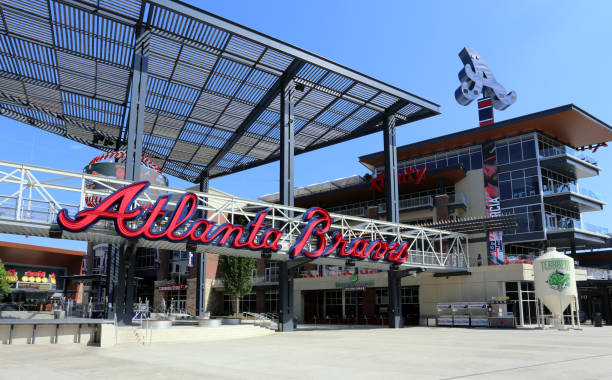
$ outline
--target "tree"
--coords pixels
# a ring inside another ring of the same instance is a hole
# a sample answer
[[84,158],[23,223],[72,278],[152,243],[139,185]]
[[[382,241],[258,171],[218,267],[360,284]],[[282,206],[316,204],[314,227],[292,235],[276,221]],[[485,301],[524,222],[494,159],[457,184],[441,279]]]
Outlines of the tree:
[[0,261],[0,301],[4,299],[6,295],[7,295],[12,292],[8,279],[9,273],[5,269],[4,265],[3,264],[1,259]]
[[255,268],[255,259],[251,258],[228,256],[225,255],[220,257],[220,263],[224,278],[223,280],[226,293],[230,295],[235,301],[235,313],[239,314],[239,301],[244,296],[250,294],[253,285],[252,276],[253,269]]

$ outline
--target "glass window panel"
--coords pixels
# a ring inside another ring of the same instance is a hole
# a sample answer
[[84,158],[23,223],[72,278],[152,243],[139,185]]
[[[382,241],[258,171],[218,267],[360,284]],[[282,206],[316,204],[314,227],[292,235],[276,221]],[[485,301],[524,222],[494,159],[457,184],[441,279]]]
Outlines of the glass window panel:
[[542,229],[542,219],[541,212],[539,211],[530,214],[532,218],[532,220],[530,220],[530,229],[533,231],[541,231]]
[[513,179],[522,178],[524,177],[524,173],[523,170],[516,170],[511,172],[511,176]]
[[536,153],[535,150],[535,143],[533,139],[529,139],[531,140],[524,141],[522,142],[523,158],[524,159],[530,159],[535,158]]
[[509,161],[508,145],[504,145],[502,146],[496,147],[497,159],[497,163],[501,165],[503,164],[507,164]]
[[469,154],[463,154],[459,156],[459,163],[463,165],[464,169],[469,170],[470,170],[471,166],[470,165],[470,159]]
[[525,197],[526,194],[525,189],[525,180],[523,179],[513,179],[512,182],[512,188],[513,198],[520,198]]
[[509,148],[510,162],[517,162],[522,161],[522,153],[521,144],[520,142],[518,143],[514,143],[509,145]]
[[500,183],[500,196],[502,200],[508,199],[512,199],[512,195],[511,182],[509,181],[505,181]]
[[482,168],[482,155],[480,151],[469,154],[471,155],[470,156],[471,164],[471,169],[473,170]]
[[499,180],[502,181],[510,180],[510,174],[509,172],[505,172],[503,173],[499,173]]
[[435,161],[427,161],[426,165],[427,169],[427,170],[431,170],[436,169],[436,166]]
[[517,283],[515,282],[506,282],[505,284],[506,288],[506,292],[511,291],[517,291]]
[[436,167],[438,168],[442,168],[447,167],[447,163],[445,158],[443,159],[438,159],[436,162]]
[[458,157],[455,155],[454,155],[447,158],[448,166],[459,163],[458,162]]
[[519,233],[524,233],[529,231],[529,227],[527,214],[517,214],[516,216],[517,224],[517,228],[516,232]]
[[537,176],[538,174],[536,166],[531,168],[525,169],[525,176]]
[[526,192],[528,196],[533,196],[539,194],[539,182],[538,177],[527,177],[525,180],[526,188]]

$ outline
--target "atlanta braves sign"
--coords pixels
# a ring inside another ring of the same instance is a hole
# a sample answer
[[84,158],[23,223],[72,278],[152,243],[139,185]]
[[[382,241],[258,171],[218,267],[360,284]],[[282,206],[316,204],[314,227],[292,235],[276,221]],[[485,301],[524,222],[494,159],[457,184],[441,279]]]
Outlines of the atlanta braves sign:
[[[137,182],[117,190],[94,207],[80,211],[71,219],[66,209],[61,210],[57,217],[58,224],[64,229],[75,232],[86,230],[101,220],[113,220],[117,233],[128,239],[142,238],[150,240],[165,240],[173,242],[188,241],[200,244],[210,244],[257,251],[264,250],[279,251],[282,247],[280,243],[284,232],[265,224],[269,210],[261,210],[247,226],[228,223],[217,225],[215,221],[194,218],[197,210],[198,198],[194,193],[184,193],[173,211],[165,209],[171,196],[167,195],[159,197],[153,206],[134,206],[135,199],[149,186],[149,182]],[[303,216],[305,227],[289,250],[290,257],[295,258],[302,255],[311,259],[332,255],[357,259],[384,260],[397,263],[407,262],[410,241],[398,242],[389,242],[378,240],[371,241],[364,238],[345,239],[340,231],[328,236],[332,225],[332,219],[326,210],[316,207],[308,210]]]

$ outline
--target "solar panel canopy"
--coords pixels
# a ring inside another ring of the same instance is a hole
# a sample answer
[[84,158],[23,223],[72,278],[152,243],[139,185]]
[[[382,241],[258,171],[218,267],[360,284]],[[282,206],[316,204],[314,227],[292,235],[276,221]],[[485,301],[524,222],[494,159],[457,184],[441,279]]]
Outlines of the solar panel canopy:
[[440,113],[438,105],[308,52],[181,2],[166,0],[0,0],[0,114],[104,151],[114,151],[125,146],[134,72],[135,53],[143,40],[142,50],[148,59],[143,137],[143,151],[166,173],[195,183],[205,170],[213,178],[277,160],[279,156],[280,90],[282,82],[292,79],[296,85],[294,96],[295,154],[301,153],[379,131],[386,116],[395,114],[396,126]]

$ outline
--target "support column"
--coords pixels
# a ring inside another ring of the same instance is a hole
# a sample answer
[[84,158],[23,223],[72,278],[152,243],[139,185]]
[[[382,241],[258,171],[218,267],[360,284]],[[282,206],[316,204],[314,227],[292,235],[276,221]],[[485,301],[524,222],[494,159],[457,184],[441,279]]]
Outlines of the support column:
[[135,269],[136,254],[138,249],[136,244],[131,244],[127,246],[126,253],[128,263],[127,274],[127,278],[126,282],[127,288],[125,302],[125,311],[123,316],[123,320],[126,325],[131,325],[132,321],[133,311],[134,313],[133,307],[135,296],[136,284],[134,279]]
[[395,123],[395,115],[385,117],[384,122],[383,130],[384,140],[384,152],[385,174],[385,184],[386,218],[388,222],[399,223],[399,200],[398,179],[397,174],[398,170],[397,161],[396,136]]
[[127,243],[119,247],[119,262],[118,275],[117,285],[115,289],[115,309],[116,319],[119,324],[123,324],[123,322],[125,311],[125,301],[126,279],[126,258],[127,256],[125,252],[127,249]]
[[[196,316],[205,316],[206,300],[206,252],[201,252],[197,254],[198,265],[197,266],[196,295]],[[200,175],[199,190],[202,193],[208,193],[209,189],[209,174],[207,170]],[[197,218],[203,219],[207,218],[207,211],[198,210]]]
[[[140,177],[140,169],[142,154],[142,148],[144,124],[144,114],[146,102],[146,94],[148,75],[149,32],[142,28],[138,28],[134,53],[134,69],[131,86],[131,96],[126,141],[127,148],[125,179],[131,181],[138,181]],[[131,324],[133,309],[133,302],[135,294],[134,272],[136,249],[136,244],[123,246],[120,252],[120,261],[121,265],[119,273],[120,277],[117,292],[116,304],[118,314],[116,318],[126,324]],[[128,261],[127,278],[125,278],[126,272],[126,260]]]
[[400,328],[404,326],[403,321],[401,302],[401,277],[396,269],[391,268],[388,272],[388,286],[389,308],[388,312],[389,316],[389,328]]
[[[384,138],[385,181],[386,220],[390,222],[395,223],[399,223],[399,202],[397,155],[396,142],[395,115],[389,115],[384,120],[383,132]],[[401,278],[398,274],[396,268],[391,268],[388,272],[389,319],[389,327],[394,328],[398,328],[403,327],[401,304]]]
[[144,124],[144,114],[146,102],[146,94],[148,75],[149,32],[140,27],[137,33],[134,54],[134,69],[131,86],[131,96],[128,125],[127,136],[126,141],[127,145],[126,172],[126,179],[134,181],[140,179],[140,165],[142,154],[142,148]]
[[[295,145],[294,136],[294,103],[293,99],[295,88],[294,80],[284,80],[281,86],[280,109],[280,204],[287,206],[294,206],[294,149]],[[281,262],[279,269],[279,307],[280,311],[278,329],[280,331],[293,331],[294,326],[293,321],[294,312],[293,309],[293,271],[289,270],[287,262]],[[288,217],[293,217],[293,212],[288,212]]]

